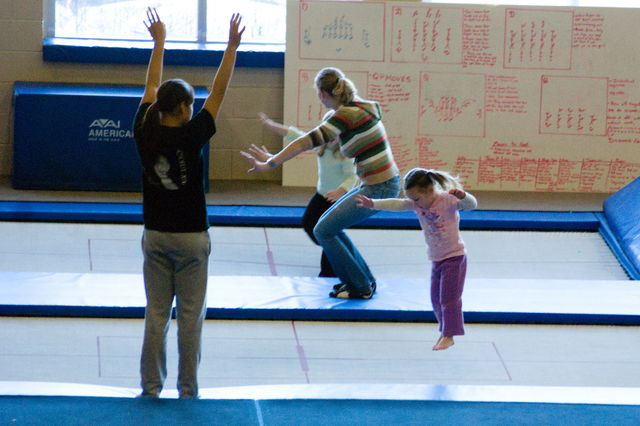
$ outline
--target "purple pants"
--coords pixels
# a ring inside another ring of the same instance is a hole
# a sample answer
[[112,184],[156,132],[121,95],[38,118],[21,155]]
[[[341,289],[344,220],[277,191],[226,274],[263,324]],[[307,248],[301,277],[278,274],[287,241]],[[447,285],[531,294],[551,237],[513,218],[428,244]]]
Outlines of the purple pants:
[[462,310],[462,300],[461,298],[465,280],[467,263],[466,255],[463,255],[432,262],[431,281],[431,299],[434,312],[439,324],[439,331],[445,336],[449,337],[457,335],[464,335],[464,322]]

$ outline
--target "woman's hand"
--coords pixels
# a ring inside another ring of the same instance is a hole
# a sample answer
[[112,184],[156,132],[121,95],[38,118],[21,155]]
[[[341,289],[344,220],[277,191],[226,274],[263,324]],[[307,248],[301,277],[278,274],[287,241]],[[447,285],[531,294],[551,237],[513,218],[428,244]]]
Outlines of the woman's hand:
[[260,112],[257,114],[260,119],[262,124],[266,126],[269,126],[272,121],[269,116],[266,113]]
[[460,200],[464,199],[466,196],[466,192],[460,189],[452,189],[448,192],[451,194],[455,196]]
[[244,31],[245,31],[246,27],[242,27],[240,30],[240,26],[242,18],[238,12],[232,15],[230,23],[229,38],[228,43],[228,47],[233,49],[237,49],[241,42],[241,38]]
[[249,150],[258,161],[264,162],[268,162],[270,158],[274,155],[270,153],[264,145],[261,147],[256,146],[258,145],[252,144],[249,149]]
[[363,195],[360,194],[356,196],[356,203],[357,207],[372,209],[374,208],[374,204],[373,200]]
[[241,151],[241,155],[248,159],[251,167],[248,171],[249,173],[256,172],[265,172],[273,168],[266,162],[258,161],[254,156],[247,152]]
[[327,192],[324,196],[324,198],[328,201],[332,203],[336,202],[339,199],[347,192],[344,188],[340,187],[339,188]]
[[275,122],[266,114],[262,112],[258,112],[258,116],[263,126],[270,130],[270,131],[277,132],[278,134],[278,129],[276,125],[275,127]]
[[147,21],[145,21],[145,25],[151,36],[154,42],[164,42],[166,38],[166,28],[164,23],[160,19],[156,9],[149,7],[146,12],[147,16]]

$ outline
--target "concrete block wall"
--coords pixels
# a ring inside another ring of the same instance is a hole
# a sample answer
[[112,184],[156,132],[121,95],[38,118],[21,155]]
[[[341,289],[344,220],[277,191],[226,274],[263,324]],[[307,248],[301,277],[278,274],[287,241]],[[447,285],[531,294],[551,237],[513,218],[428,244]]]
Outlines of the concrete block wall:
[[[116,84],[144,84],[146,65],[116,65],[61,63],[43,62],[42,57],[43,19],[43,0],[0,0],[0,176],[11,175],[12,155],[12,94],[14,81]],[[264,131],[256,114],[261,110],[277,120],[282,120],[283,113],[284,69],[236,68],[233,78],[217,122],[218,133],[213,137],[210,154],[210,179],[223,180],[258,180],[281,181],[281,169],[259,174],[247,174],[248,162],[239,154],[239,150],[246,150],[251,143],[263,144],[273,151],[281,148],[281,139],[269,132]],[[209,87],[217,68],[213,67],[165,67],[163,78],[183,78],[195,86]]]

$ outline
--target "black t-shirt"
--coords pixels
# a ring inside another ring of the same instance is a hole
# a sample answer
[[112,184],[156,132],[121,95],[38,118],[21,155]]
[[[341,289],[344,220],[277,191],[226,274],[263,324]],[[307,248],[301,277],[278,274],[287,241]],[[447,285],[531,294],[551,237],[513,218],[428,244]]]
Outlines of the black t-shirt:
[[204,108],[182,127],[173,127],[161,126],[158,133],[159,143],[154,145],[161,147],[155,153],[145,145],[142,125],[145,113],[151,104],[147,103],[139,106],[134,123],[134,136],[141,159],[145,165],[143,175],[143,215],[145,228],[165,232],[199,232],[207,230],[209,226],[205,200],[202,149],[216,131],[214,119]]

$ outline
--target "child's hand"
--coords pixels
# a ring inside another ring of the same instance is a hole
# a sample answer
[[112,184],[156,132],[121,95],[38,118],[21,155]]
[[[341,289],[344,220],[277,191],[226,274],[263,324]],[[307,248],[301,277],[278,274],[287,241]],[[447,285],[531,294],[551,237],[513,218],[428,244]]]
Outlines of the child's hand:
[[363,195],[360,194],[356,196],[356,203],[357,207],[372,209],[374,208],[374,201],[369,198]]
[[164,42],[166,38],[166,28],[164,23],[160,19],[156,9],[154,7],[153,9],[149,7],[147,10],[147,21],[145,21],[145,25],[151,36],[154,42]]
[[242,35],[246,28],[247,27],[243,27],[240,31],[240,26],[242,18],[238,12],[232,15],[230,23],[228,46],[229,48],[236,49],[240,44]]
[[466,192],[460,189],[452,189],[448,192],[461,200],[465,198],[466,196]]
[[258,145],[252,144],[249,150],[253,155],[255,158],[262,162],[267,162],[273,155],[267,149],[264,145],[261,147],[256,146]]
[[329,191],[324,196],[326,200],[333,203],[343,196],[346,192],[342,187]]

